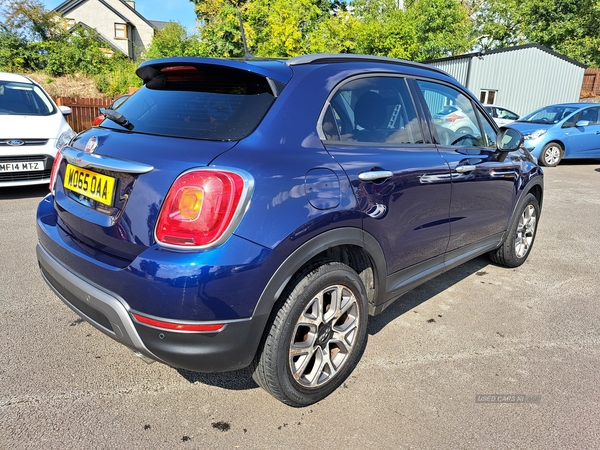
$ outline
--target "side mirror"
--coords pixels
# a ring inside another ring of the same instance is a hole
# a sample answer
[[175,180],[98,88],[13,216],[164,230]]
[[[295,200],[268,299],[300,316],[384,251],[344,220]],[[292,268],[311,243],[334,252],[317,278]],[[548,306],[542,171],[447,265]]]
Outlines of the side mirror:
[[518,149],[523,145],[524,141],[524,137],[522,133],[512,128],[502,127],[498,133],[496,141],[496,145],[499,151],[504,152],[509,152],[514,151]]
[[575,127],[585,127],[589,126],[590,122],[587,120],[579,120],[575,125]]
[[63,116],[66,116],[71,114],[72,113],[72,109],[70,107],[64,106],[58,106],[59,109]]

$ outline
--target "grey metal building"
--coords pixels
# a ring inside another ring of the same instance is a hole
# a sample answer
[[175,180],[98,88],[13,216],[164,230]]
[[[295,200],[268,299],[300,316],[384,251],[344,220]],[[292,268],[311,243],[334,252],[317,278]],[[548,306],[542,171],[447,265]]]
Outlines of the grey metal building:
[[503,106],[521,115],[550,104],[570,102],[578,102],[585,70],[587,66],[538,44],[527,44],[527,45],[425,61],[425,64],[432,65],[449,73],[476,95],[483,102]]

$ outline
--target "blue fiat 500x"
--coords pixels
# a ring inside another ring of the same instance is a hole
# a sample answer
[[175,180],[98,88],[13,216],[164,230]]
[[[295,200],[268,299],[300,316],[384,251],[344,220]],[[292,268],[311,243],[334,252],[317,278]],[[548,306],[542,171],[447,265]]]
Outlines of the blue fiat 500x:
[[[443,71],[417,63],[358,55],[309,55],[286,60],[227,60],[185,57],[147,61],[136,70],[145,85],[116,110],[107,110],[102,124],[80,134],[58,152],[52,172],[50,194],[40,202],[37,214],[37,255],[41,272],[56,294],[81,317],[143,358],[194,371],[213,372],[248,368],[256,382],[279,400],[295,407],[322,400],[339,386],[356,366],[365,344],[368,315],[378,314],[404,293],[443,272],[487,252],[494,263],[515,268],[527,259],[534,241],[543,198],[543,174],[533,158],[522,148],[523,137],[517,130],[499,130],[473,95]],[[448,106],[457,106],[473,125],[470,133],[457,133],[435,122],[432,115]]]

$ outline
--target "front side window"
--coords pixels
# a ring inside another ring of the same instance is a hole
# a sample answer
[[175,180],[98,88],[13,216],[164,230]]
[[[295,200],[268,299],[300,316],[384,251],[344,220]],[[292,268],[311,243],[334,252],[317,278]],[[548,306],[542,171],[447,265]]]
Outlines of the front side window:
[[[475,108],[471,99],[459,91],[449,86],[422,80],[417,81],[433,120],[439,143],[443,145],[470,146],[477,147],[494,145],[495,139],[495,130],[484,115]],[[484,126],[484,133],[480,130],[479,122]]]
[[45,92],[39,87],[35,85],[24,83],[0,81],[0,115],[49,115],[55,112],[55,108]]
[[483,129],[483,139],[482,144],[483,146],[492,147],[496,145],[496,132],[492,126],[487,120],[482,112],[476,109],[475,112],[478,117]]
[[123,23],[115,23],[114,26],[114,35],[115,39],[127,39],[127,25]]
[[420,123],[416,115],[415,109],[404,78],[396,77],[361,77],[348,82],[337,90],[330,100],[323,117],[321,124],[322,138],[328,140],[349,143],[409,144],[423,143],[423,137]]
[[588,121],[590,126],[593,125],[600,125],[600,107],[593,107],[589,108],[583,110],[579,115],[576,121]]

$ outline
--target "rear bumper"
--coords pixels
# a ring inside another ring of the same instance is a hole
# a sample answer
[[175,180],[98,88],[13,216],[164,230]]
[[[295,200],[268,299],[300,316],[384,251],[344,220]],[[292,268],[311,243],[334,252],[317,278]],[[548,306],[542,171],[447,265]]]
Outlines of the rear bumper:
[[253,358],[261,337],[267,318],[255,315],[251,318],[231,321],[219,321],[226,324],[220,332],[179,332],[160,329],[138,323],[132,317],[133,312],[123,298],[98,286],[76,273],[68,269],[52,256],[39,242],[36,249],[39,266],[44,279],[64,303],[88,322],[108,336],[147,358],[161,362],[174,367],[201,372],[220,372],[240,369],[249,365]]

